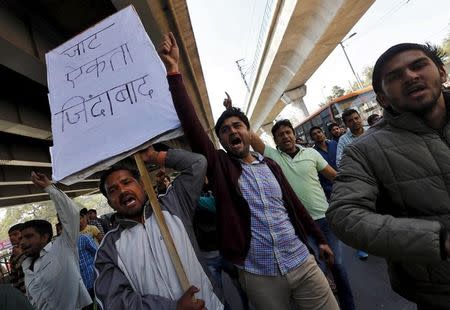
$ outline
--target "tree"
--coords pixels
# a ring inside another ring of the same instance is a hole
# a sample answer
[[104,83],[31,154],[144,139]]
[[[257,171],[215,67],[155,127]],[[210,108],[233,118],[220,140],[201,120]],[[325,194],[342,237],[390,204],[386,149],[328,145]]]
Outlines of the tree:
[[441,47],[442,51],[446,54],[446,58],[445,60],[447,63],[450,58],[450,33],[449,33],[446,38],[447,39],[444,39],[441,45]]
[[[0,240],[8,239],[8,231],[10,227],[18,223],[22,223],[34,219],[43,219],[49,221],[54,228],[57,222],[56,211],[52,201],[45,201],[43,202],[33,203],[16,206],[8,208],[4,217],[1,222],[0,229]],[[98,215],[113,212],[113,211],[109,206],[105,198],[100,194],[95,195],[80,196],[73,199],[80,209],[84,207],[88,209],[96,209]]]
[[342,87],[335,85],[334,85],[331,90],[331,94],[327,97],[327,102],[328,102],[339,97],[343,96],[345,93],[345,89],[342,88]]

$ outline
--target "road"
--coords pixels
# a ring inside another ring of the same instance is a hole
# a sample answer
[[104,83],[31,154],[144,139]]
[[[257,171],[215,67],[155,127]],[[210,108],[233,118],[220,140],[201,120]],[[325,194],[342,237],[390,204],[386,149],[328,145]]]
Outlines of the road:
[[[387,266],[384,260],[375,256],[370,256],[366,261],[362,261],[357,258],[355,250],[344,245],[343,252],[344,260],[350,280],[357,310],[416,310],[416,306],[392,291],[389,282],[387,271]],[[239,310],[243,309],[237,293],[227,275],[224,273],[224,280],[225,294],[231,305],[231,309],[235,310]]]

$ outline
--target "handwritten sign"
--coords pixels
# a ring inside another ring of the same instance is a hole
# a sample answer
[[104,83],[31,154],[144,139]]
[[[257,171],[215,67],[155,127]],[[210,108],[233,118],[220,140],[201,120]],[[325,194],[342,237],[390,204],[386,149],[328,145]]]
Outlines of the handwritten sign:
[[180,125],[172,101],[167,82],[165,69],[134,8],[130,6],[95,25],[62,45],[46,54],[50,107],[52,119],[53,146],[50,150],[52,158],[53,179],[68,184],[76,182],[101,169],[114,163],[151,143],[172,138],[181,134]]

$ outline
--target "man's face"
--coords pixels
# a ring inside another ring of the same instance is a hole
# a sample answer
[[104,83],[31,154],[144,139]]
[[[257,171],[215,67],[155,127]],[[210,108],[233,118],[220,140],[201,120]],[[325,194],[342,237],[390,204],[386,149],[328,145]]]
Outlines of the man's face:
[[345,118],[344,121],[346,125],[353,133],[363,128],[363,122],[359,114],[357,113],[353,113]]
[[325,135],[323,131],[319,129],[314,129],[311,133],[311,137],[314,142],[317,143],[321,143],[326,140],[326,139]]
[[89,220],[93,220],[97,218],[97,216],[95,212],[91,211],[89,212],[88,213]]
[[125,170],[118,170],[109,174],[105,181],[105,188],[110,206],[120,214],[126,217],[134,217],[142,214],[142,210],[146,200],[146,196],[143,188],[139,181],[135,179],[129,171]]
[[83,215],[85,216],[80,216],[80,230],[83,230],[85,227],[86,229],[86,227],[88,223],[88,215]]
[[401,113],[406,112],[423,113],[431,109],[438,102],[438,98],[442,95],[442,85],[446,80],[446,71],[442,68],[438,68],[434,62],[420,50],[412,50],[399,53],[386,63],[383,68],[381,75],[381,93],[376,95],[381,105],[386,108],[390,106],[395,111]]
[[25,255],[32,257],[38,257],[40,252],[45,246],[48,242],[49,237],[47,234],[41,235],[32,227],[22,229],[21,234],[22,232],[21,247]]
[[331,132],[332,136],[336,138],[340,137],[341,133],[340,127],[338,126],[334,126],[333,128],[332,126]]
[[9,233],[9,238],[12,245],[14,246],[19,244],[21,240],[21,231],[19,230],[15,230]]
[[165,179],[164,177],[163,183],[167,190],[168,186],[169,188],[170,182],[170,180],[167,176]]
[[249,153],[250,139],[250,131],[242,120],[235,116],[233,116],[226,119],[225,120],[219,130],[219,140],[221,144],[227,152],[238,158],[242,158],[246,157]]
[[296,138],[294,133],[292,129],[288,126],[284,126],[282,125],[276,131],[274,135],[274,140],[277,146],[280,150],[284,152],[289,153],[295,152],[296,148],[295,144]]

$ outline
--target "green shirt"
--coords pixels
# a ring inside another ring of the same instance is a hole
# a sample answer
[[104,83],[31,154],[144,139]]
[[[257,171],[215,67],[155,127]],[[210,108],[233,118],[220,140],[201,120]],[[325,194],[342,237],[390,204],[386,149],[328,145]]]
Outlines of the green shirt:
[[277,149],[272,148],[266,145],[264,152],[264,156],[272,159],[278,163],[294,191],[309,213],[314,220],[320,219],[325,217],[325,213],[328,208],[328,202],[319,181],[318,172],[323,170],[328,164],[326,160],[313,148],[307,148],[297,145],[300,150],[293,159],[287,154]]

